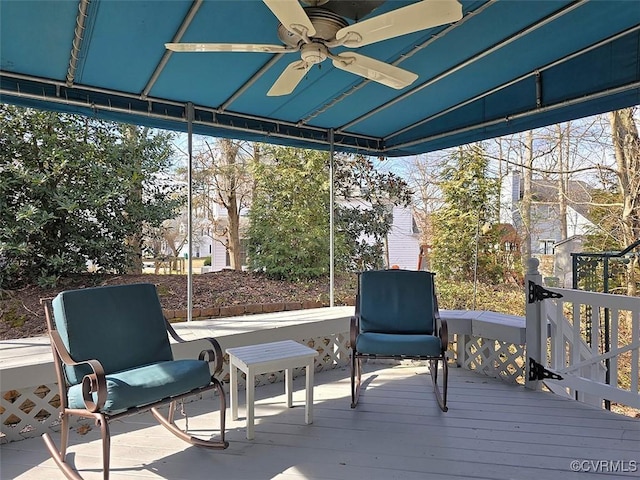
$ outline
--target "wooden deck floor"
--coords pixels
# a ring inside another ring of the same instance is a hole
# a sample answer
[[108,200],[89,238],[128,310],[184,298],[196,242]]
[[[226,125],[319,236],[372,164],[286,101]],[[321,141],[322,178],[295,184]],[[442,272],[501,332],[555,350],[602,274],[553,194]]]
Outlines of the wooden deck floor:
[[[316,377],[314,424],[304,425],[303,377],[295,380],[294,408],[286,410],[282,383],[256,388],[256,438],[252,441],[245,440],[244,419],[228,422],[229,449],[222,451],[208,451],[188,446],[154,423],[149,414],[137,415],[112,425],[112,479],[349,479],[447,479],[588,479],[638,478],[640,474],[640,421],[593,408],[543,392],[534,392],[460,369],[450,369],[449,413],[438,410],[432,391],[430,378],[423,367],[409,366],[366,365],[365,386],[358,409],[350,409],[348,368],[318,373]],[[5,444],[0,449],[0,475],[2,479],[39,480],[64,478],[48,455],[41,438]],[[101,479],[98,434],[95,428],[83,437],[73,432],[71,457],[87,479]],[[188,405],[191,426],[205,429],[205,420],[218,421],[216,416],[203,414],[214,400],[204,400]],[[571,471],[575,460],[582,471]]]

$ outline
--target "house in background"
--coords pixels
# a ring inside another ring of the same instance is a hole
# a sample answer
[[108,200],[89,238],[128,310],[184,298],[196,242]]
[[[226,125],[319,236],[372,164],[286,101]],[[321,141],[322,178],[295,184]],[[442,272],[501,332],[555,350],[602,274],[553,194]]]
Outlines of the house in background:
[[[547,277],[557,277],[559,286],[570,287],[572,275],[570,253],[581,250],[581,238],[596,226],[588,217],[588,207],[592,189],[587,183],[580,181],[569,181],[567,188],[567,206],[566,210],[567,234],[566,238],[562,238],[560,212],[558,202],[558,186],[556,180],[532,179],[531,225],[530,232],[532,255],[540,260],[540,271]],[[521,236],[524,229],[521,212],[521,202],[524,194],[521,178],[518,172],[510,171],[502,181],[500,197],[500,222],[514,226]],[[559,246],[558,252],[555,246]]]
[[[217,203],[213,203],[212,210],[212,218],[204,218],[201,212],[196,212],[196,216],[193,239],[194,240],[193,251],[194,258],[211,257],[211,265],[202,268],[202,273],[214,271],[219,271],[230,267],[230,259],[225,245],[227,241],[225,233],[228,223],[228,213],[225,207]],[[245,208],[240,212],[241,258],[246,259],[246,243],[243,238],[243,232],[248,228],[248,217],[249,209]],[[181,256],[185,256],[188,251],[188,244],[185,244],[180,252]]]
[[[386,239],[386,250],[384,253],[384,263],[387,268],[396,267],[402,269],[413,270],[417,269],[420,250],[420,234],[414,216],[412,207],[405,207],[388,204],[388,210],[392,217],[391,228]],[[351,208],[367,209],[372,207],[370,203],[359,198],[355,197],[348,200],[341,199],[337,199],[337,203],[343,206],[347,206]]]
[[420,233],[411,208],[394,206],[392,211],[393,219],[391,229],[387,237],[388,259],[388,267],[396,265],[402,269],[415,270],[417,268],[420,251]]
[[[391,229],[387,237],[385,261],[388,267],[397,266],[402,269],[416,270],[418,260],[420,237],[411,207],[390,206],[393,219]],[[214,219],[206,220],[197,214],[194,220],[194,237],[193,254],[194,258],[211,257],[211,267],[203,267],[202,272],[219,271],[230,267],[230,259],[225,247],[226,240],[223,233],[227,223],[228,214],[223,206],[216,204],[214,208]],[[241,212],[241,241],[242,245],[241,258],[246,258],[246,243],[243,238],[242,230],[246,231],[248,224],[248,208]],[[343,205],[350,205],[356,208],[368,208],[367,203],[357,199],[350,200],[336,200]],[[180,256],[185,257],[188,251],[188,245],[185,244],[180,252]]]

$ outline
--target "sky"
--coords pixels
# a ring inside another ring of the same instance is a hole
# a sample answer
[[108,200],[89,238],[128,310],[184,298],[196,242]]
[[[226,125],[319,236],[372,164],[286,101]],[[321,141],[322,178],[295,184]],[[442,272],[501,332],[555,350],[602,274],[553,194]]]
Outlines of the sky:
[[[573,168],[580,170],[573,174],[572,178],[582,180],[595,186],[601,186],[594,169],[587,169],[598,165],[615,165],[615,160],[610,139],[610,128],[606,114],[575,120],[570,123],[570,131],[575,138],[569,151]],[[426,164],[439,163],[455,152],[455,148],[409,157],[395,157],[387,159],[371,158],[377,169],[386,172],[392,172],[410,181],[417,161]],[[503,152],[507,152],[510,145],[514,146],[508,156],[512,167],[522,163],[522,150],[521,145],[525,137],[525,132],[506,137],[486,140],[483,143],[488,154],[494,157],[498,157],[498,144],[502,142]],[[534,130],[534,150],[538,153],[550,150],[548,136],[556,134],[556,125]],[[536,166],[550,172],[555,170],[557,150],[542,156],[536,160]],[[179,132],[174,142],[177,149],[185,153],[177,155],[177,160],[186,165],[187,135]],[[506,173],[507,164],[500,166],[498,161],[492,159],[489,164],[489,174],[495,176]],[[194,149],[209,137],[195,135],[193,141]],[[565,130],[568,124],[564,123],[560,127]],[[640,124],[640,112],[636,111],[639,115],[638,122]]]

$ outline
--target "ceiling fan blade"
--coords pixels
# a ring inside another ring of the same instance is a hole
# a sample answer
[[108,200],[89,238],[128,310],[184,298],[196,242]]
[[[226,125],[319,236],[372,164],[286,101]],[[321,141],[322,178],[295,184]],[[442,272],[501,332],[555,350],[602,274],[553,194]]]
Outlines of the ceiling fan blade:
[[341,29],[336,33],[336,40],[348,47],[358,47],[400,36],[458,20],[462,18],[462,5],[456,0],[420,0],[415,3],[348,26]]
[[298,0],[262,0],[266,5],[278,19],[286,29],[293,33],[297,34],[306,33],[307,36],[312,36],[317,33],[307,14],[300,4]]
[[282,45],[260,44],[244,44],[222,43],[166,43],[165,47],[169,50],[176,52],[241,52],[284,53],[298,51],[296,49]]
[[278,78],[271,88],[267,93],[267,96],[281,96],[290,94],[297,86],[304,77],[307,72],[309,67],[305,61],[301,60],[290,63]]
[[414,82],[418,78],[417,74],[408,71],[381,61],[352,52],[346,52],[333,57],[333,64],[335,67],[377,82],[395,89],[402,89]]

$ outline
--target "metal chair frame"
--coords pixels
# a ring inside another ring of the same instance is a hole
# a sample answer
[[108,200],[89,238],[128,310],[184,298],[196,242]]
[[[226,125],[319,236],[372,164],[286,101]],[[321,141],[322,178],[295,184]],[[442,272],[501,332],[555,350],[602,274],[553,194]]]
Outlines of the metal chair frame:
[[[107,387],[104,369],[97,359],[76,362],[71,356],[65,346],[59,333],[54,327],[51,298],[40,301],[44,306],[46,322],[51,343],[57,380],[59,388],[60,406],[61,436],[59,449],[48,433],[43,434],[43,439],[54,461],[67,478],[71,480],[83,480],[76,469],[65,460],[69,443],[70,417],[91,418],[100,429],[102,441],[103,473],[104,480],[109,480],[110,456],[110,438],[109,423],[114,420],[140,413],[150,411],[154,418],[164,427],[179,438],[195,446],[211,449],[226,449],[229,443],[225,440],[225,421],[226,399],[222,383],[215,377],[222,371],[223,363],[222,349],[215,338],[198,339],[208,341],[212,348],[201,351],[198,358],[214,364],[214,372],[209,385],[197,388],[185,393],[162,399],[150,404],[130,408],[121,412],[110,414],[102,412],[107,396]],[[220,402],[220,438],[215,440],[211,439],[207,440],[193,436],[177,426],[174,420],[177,402],[191,396],[202,394],[211,390],[217,391]],[[68,408],[68,391],[69,385],[64,372],[64,366],[75,366],[84,364],[88,365],[93,371],[82,379],[82,390],[85,409]],[[165,317],[165,323],[168,334],[178,343],[189,343],[178,335]],[[168,415],[163,415],[157,408],[169,405]],[[93,399],[93,393],[97,393],[97,403]]]
[[[446,320],[440,318],[435,287],[432,292],[434,300],[433,320],[435,324],[434,333],[440,340],[441,345],[440,354],[436,356],[410,355],[383,355],[358,352],[356,346],[358,336],[360,332],[360,286],[358,286],[355,305],[355,312],[350,321],[350,345],[352,350],[351,359],[351,408],[355,408],[358,403],[361,389],[362,361],[369,359],[411,360],[428,361],[430,373],[432,378],[434,391],[438,405],[443,412],[447,412],[448,366],[446,356],[446,352],[448,348],[448,330]],[[442,389],[438,382],[438,363],[442,363]]]

